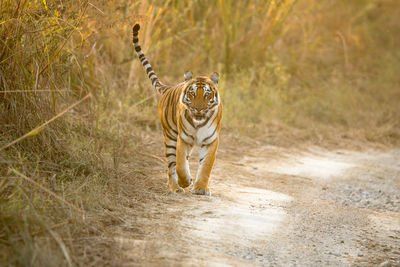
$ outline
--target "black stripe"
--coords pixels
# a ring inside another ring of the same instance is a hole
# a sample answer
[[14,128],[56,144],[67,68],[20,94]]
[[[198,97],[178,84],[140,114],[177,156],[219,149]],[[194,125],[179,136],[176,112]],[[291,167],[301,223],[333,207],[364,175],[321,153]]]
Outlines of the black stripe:
[[156,77],[152,77],[154,78],[150,79],[153,86],[155,86],[155,82],[159,79]]
[[212,125],[217,118],[218,116],[218,114],[216,114],[215,118],[213,120],[210,125]]
[[166,155],[167,159],[169,156],[176,156],[176,154],[174,153],[167,153]]
[[[169,110],[168,108],[171,104],[171,98],[172,98],[170,94],[168,97],[167,108],[164,115],[165,117],[165,121],[166,121],[168,126],[171,130],[171,131],[177,135],[178,135],[178,131],[173,128],[177,128],[176,126],[177,126],[172,119],[172,123],[173,123],[175,127],[172,127],[170,123],[169,124],[168,115],[168,110]],[[174,115],[173,113],[172,116]]]
[[[164,120],[161,120],[161,121],[163,128],[164,132],[168,138],[174,141],[178,141],[176,139],[177,134],[178,135],[176,131],[173,130],[169,123],[167,119],[167,112],[165,113],[164,114]],[[172,132],[175,133],[175,137],[170,133],[170,129],[174,131]],[[166,110],[168,111],[168,109]],[[165,123],[166,121],[166,125]]]
[[208,123],[209,119],[213,116],[208,117],[203,123],[202,123],[196,126],[196,129],[200,128],[204,126]]
[[[218,116],[218,115],[217,113],[213,120],[210,124],[210,127],[212,125],[217,118]],[[203,126],[206,124],[203,125],[203,123],[200,127],[199,125],[198,128],[202,127]],[[213,116],[211,115],[209,118],[210,118]],[[219,111],[214,111],[217,112]],[[208,118],[207,121],[209,120]]]
[[166,123],[168,128],[171,129],[171,127],[168,121],[168,108],[170,103],[170,99],[171,95],[169,94],[167,97],[167,102],[165,107],[164,105],[165,111],[163,115],[164,115],[164,120]]
[[[200,128],[207,124],[210,119],[214,114],[213,112],[211,115],[212,116],[210,116],[201,124],[197,125],[196,129],[197,128]],[[216,116],[213,121],[214,121],[217,116],[216,114]]]
[[[172,120],[175,125],[177,125],[176,109],[176,105],[177,105],[176,101],[174,101],[172,104],[172,111],[173,117],[172,115]],[[174,100],[175,100],[176,94],[174,91],[173,96]]]
[[136,46],[135,49],[136,52],[140,52],[141,51],[141,47],[140,46]]
[[184,134],[189,137],[194,141],[194,137],[186,132],[185,128],[182,124],[181,127],[181,128]]
[[[169,110],[168,108],[171,104],[171,100],[172,98],[170,93],[167,98],[167,104],[166,109],[164,114],[164,118],[167,123],[167,125],[177,136],[178,134],[177,130],[174,129],[170,124],[168,118],[168,110]],[[175,126],[176,128],[176,125]]]
[[170,129],[169,125],[163,125],[165,126],[164,130],[166,133],[168,138],[173,139],[175,138],[176,139],[177,134],[176,134],[172,131],[170,131]]
[[184,114],[186,119],[193,128],[195,128],[194,123],[191,117],[189,116],[188,111],[189,110],[185,110],[185,114]]
[[202,158],[199,160],[199,162],[201,165],[204,160],[206,156]]
[[176,151],[176,147],[174,146],[168,145],[164,145],[167,147],[165,148],[175,149]]
[[209,139],[213,136],[214,136],[214,135],[216,131],[217,127],[216,126],[212,134],[206,138],[202,140],[204,141],[201,142],[204,142]]
[[149,77],[150,80],[152,84],[157,80],[157,77],[153,77],[151,78]]
[[139,41],[137,37],[136,38],[137,34],[136,36],[134,34],[133,41],[135,43],[137,43]]
[[209,109],[211,109],[220,103],[215,102],[214,104],[209,107],[207,108]]
[[152,79],[152,76],[156,75],[155,74],[153,71],[149,76],[148,74],[149,79]]
[[148,74],[151,70],[152,72],[152,67],[150,66],[146,68],[146,74]]
[[144,66],[149,63],[147,60],[148,59],[144,59],[142,62],[143,67]]
[[168,168],[171,168],[172,165],[176,165],[176,162],[171,162],[168,164]]
[[176,135],[175,137],[171,135],[168,131],[165,131],[165,134],[167,137],[169,139],[176,142],[177,140]]
[[193,138],[193,136],[187,133],[188,129],[187,129],[181,119],[179,122],[181,128],[187,136],[189,136]]
[[143,58],[145,58],[144,54],[140,54],[142,55],[139,55],[139,59],[142,61]]
[[[178,135],[178,131],[174,129],[171,127],[172,132],[176,134],[177,135]],[[169,122],[168,123],[169,125]]]

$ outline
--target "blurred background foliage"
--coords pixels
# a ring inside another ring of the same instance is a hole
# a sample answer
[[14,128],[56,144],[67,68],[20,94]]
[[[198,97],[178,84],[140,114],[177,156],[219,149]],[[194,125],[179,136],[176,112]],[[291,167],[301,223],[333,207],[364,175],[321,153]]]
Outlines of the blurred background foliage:
[[[0,151],[0,250],[9,252],[0,256],[0,262],[26,265],[34,259],[37,265],[41,262],[79,262],[82,256],[73,243],[64,244],[58,236],[91,235],[100,209],[106,200],[99,201],[99,194],[110,189],[109,178],[118,173],[121,162],[132,151],[145,150],[146,131],[159,130],[157,114],[157,98],[134,51],[131,41],[131,28],[136,21],[142,26],[139,36],[142,47],[158,75],[165,83],[174,84],[183,80],[183,73],[188,69],[201,76],[218,70],[222,78],[220,86],[224,107],[224,129],[242,136],[258,137],[268,143],[276,142],[284,130],[294,141],[299,130],[311,133],[307,138],[319,142],[330,138],[339,143],[343,138],[358,139],[388,145],[398,145],[400,138],[400,22],[398,18],[400,7],[398,0],[340,0],[334,1],[296,0],[230,0],[208,1],[154,0],[144,1],[122,0],[75,1],[71,0],[1,0],[0,6],[0,147],[3,147],[49,120],[89,93],[93,96],[45,127],[40,128],[18,143]],[[55,203],[52,197],[33,185],[33,181],[59,194],[74,205],[93,213],[93,220],[84,219],[62,202]],[[32,238],[33,233],[44,233],[54,237],[47,245]],[[55,232],[51,227],[67,221],[71,227]],[[272,129],[278,129],[274,138],[269,138]],[[141,157],[133,157],[132,161],[142,162]],[[92,185],[82,187],[82,182]],[[32,180],[22,179],[23,175]]]

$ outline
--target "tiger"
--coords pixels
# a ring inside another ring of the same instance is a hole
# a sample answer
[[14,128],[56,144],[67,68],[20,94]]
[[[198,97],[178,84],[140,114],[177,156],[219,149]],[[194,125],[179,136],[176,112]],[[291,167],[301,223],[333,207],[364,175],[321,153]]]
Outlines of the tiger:
[[[205,195],[210,196],[209,183],[211,172],[214,164],[219,143],[219,134],[221,129],[222,115],[222,104],[220,95],[218,91],[219,74],[215,72],[208,76],[198,76],[194,77],[192,71],[186,71],[184,75],[184,81],[176,85],[167,85],[161,82],[152,68],[141,49],[139,42],[138,35],[140,28],[139,24],[133,25],[133,42],[135,50],[143,66],[152,85],[160,95],[158,103],[158,114],[161,122],[164,138],[165,154],[168,165],[168,178],[169,190],[176,193],[184,192],[184,188],[193,185],[191,192],[197,195]],[[200,151],[199,166],[197,171],[195,180],[193,182],[189,168],[189,156],[194,146],[200,146]]]

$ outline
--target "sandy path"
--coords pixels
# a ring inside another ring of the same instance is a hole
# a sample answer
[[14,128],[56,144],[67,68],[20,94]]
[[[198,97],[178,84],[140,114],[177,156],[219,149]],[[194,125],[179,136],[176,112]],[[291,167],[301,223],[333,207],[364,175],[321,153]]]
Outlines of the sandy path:
[[187,193],[171,197],[170,201],[153,209],[151,219],[142,219],[138,222],[152,231],[142,240],[128,238],[123,235],[116,237],[124,254],[126,266],[148,265],[153,266],[319,266],[372,266],[390,260],[397,263],[400,259],[400,151],[374,152],[328,151],[316,148],[305,151],[296,151],[273,147],[261,147],[250,151],[238,162],[230,161],[224,152],[218,159],[213,174],[211,188],[213,197],[195,196]]

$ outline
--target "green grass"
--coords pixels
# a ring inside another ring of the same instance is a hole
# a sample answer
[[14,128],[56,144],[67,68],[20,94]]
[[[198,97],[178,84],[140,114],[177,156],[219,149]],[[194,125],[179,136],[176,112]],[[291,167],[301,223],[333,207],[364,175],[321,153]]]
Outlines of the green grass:
[[[183,73],[188,69],[200,75],[218,71],[221,75],[220,88],[224,105],[224,129],[279,144],[291,138],[290,144],[307,140],[311,142],[332,139],[339,145],[343,139],[362,140],[390,146],[397,145],[400,139],[400,75],[400,52],[400,24],[398,17],[400,6],[396,0],[373,2],[365,0],[351,1],[219,1],[96,1],[6,1],[0,1],[0,148],[5,146],[60,114],[59,118],[0,152],[0,252],[0,264],[50,266],[72,264],[83,265],[94,260],[100,253],[106,264],[114,251],[109,246],[91,241],[77,242],[75,237],[91,239],[116,220],[109,212],[109,208],[125,202],[126,181],[120,177],[129,177],[138,183],[128,188],[137,195],[137,203],[143,200],[146,193],[143,179],[155,163],[135,152],[148,152],[152,150],[151,131],[160,129],[157,117],[157,99],[131,45],[131,27],[136,21],[141,23],[140,41],[146,54],[160,78],[168,84],[183,81]],[[39,187],[44,187],[74,206],[85,211],[85,216]],[[60,113],[88,94],[93,97],[64,113]]]

